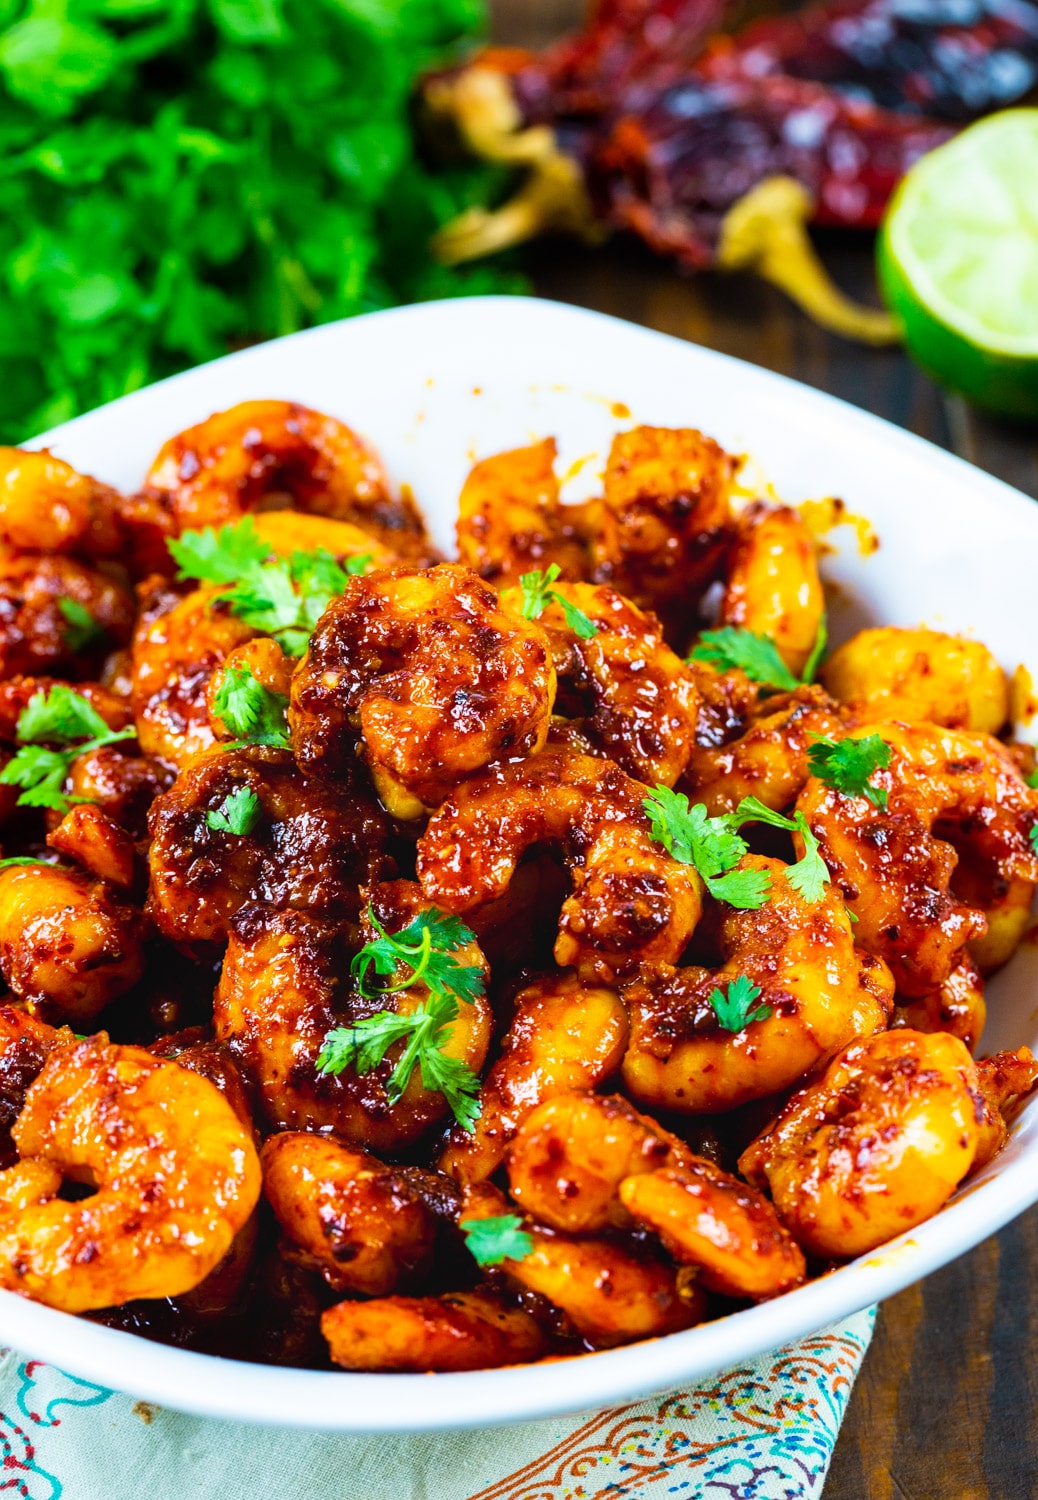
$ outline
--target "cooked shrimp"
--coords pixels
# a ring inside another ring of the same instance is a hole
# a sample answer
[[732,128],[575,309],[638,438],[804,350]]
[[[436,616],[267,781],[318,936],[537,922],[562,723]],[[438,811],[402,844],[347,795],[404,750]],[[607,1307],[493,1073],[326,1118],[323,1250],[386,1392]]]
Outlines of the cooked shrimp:
[[[389,824],[369,791],[306,780],[287,751],[253,745],[207,755],[182,772],[170,789],[154,800],[148,819],[151,836],[148,911],[161,933],[179,943],[215,943],[225,939],[233,912],[247,903],[262,902],[277,908],[294,908],[331,919],[356,918],[360,905],[359,886],[394,871],[386,852]],[[225,827],[227,799],[253,798],[249,825],[239,833]]]
[[[133,600],[125,588],[106,575],[73,558],[25,553],[0,552],[0,677],[7,678],[17,674],[57,673],[79,678],[93,676],[105,649],[126,644],[131,636],[134,614]],[[93,638],[83,642],[78,622],[69,620],[66,610],[80,610],[98,628]]]
[[593,578],[613,585],[636,604],[656,611],[670,630],[686,627],[694,617],[700,594],[720,570],[731,527],[730,490],[740,462],[697,430],[640,427],[618,434],[613,440],[606,468],[604,498],[593,514],[596,524],[592,536]]
[[1025,881],[1033,892],[1038,864],[1029,836],[1038,814],[1038,794],[1029,789],[1007,749],[989,736],[917,724],[881,723],[854,730],[851,735],[878,734],[891,748],[890,767],[873,773],[873,786],[887,793],[887,809],[878,808],[865,796],[849,796],[811,778],[797,803],[819,841],[821,854],[856,918],[855,941],[890,964],[900,993],[908,998],[922,997],[944,983],[971,940],[984,936],[985,912],[955,899],[953,878],[959,849],[967,861],[990,867],[1001,882]]
[[0,971],[15,995],[47,1014],[78,1025],[92,1021],[110,1001],[127,991],[143,973],[142,921],[137,910],[118,901],[113,894],[82,871],[38,863],[0,869]]
[[536,1220],[552,1228],[571,1234],[595,1234],[611,1227],[629,1227],[630,1221],[617,1193],[623,1179],[663,1167],[688,1165],[693,1158],[686,1145],[618,1096],[605,1097],[573,1092],[552,1097],[524,1116],[507,1154],[510,1197]]
[[410,819],[440,804],[464,780],[492,763],[522,758],[545,744],[555,692],[555,674],[544,630],[503,610],[496,593],[463,566],[442,564],[430,570],[398,569],[351,579],[345,594],[326,609],[294,678],[290,720],[295,751],[303,770],[335,778],[353,762],[359,738],[381,798],[395,815]]
[[960,1038],[970,1050],[974,1051],[983,1031],[986,1015],[984,981],[973,959],[967,952],[943,983],[930,993],[915,999],[896,1004],[891,1025],[895,1027],[902,1026],[920,1032],[947,1032]]
[[216,744],[217,736],[208,711],[207,692],[211,677],[235,648],[257,633],[225,608],[212,608],[218,589],[212,586],[195,590],[185,595],[160,581],[144,598],[133,642],[133,679],[132,704],[142,752],[180,768]]
[[680,785],[694,802],[702,802],[712,816],[733,811],[744,797],[754,796],[776,812],[787,808],[798,796],[809,776],[809,749],[818,737],[843,738],[847,727],[823,689],[805,685],[792,692],[768,697],[739,726],[741,733],[718,742],[695,745]]
[[92,803],[72,805],[59,824],[47,834],[47,845],[76,862],[100,881],[125,889],[134,884],[137,867],[135,844],[130,834],[113,821],[103,809]]
[[0,448],[0,542],[22,551],[55,554],[76,554],[85,558],[113,558],[119,555],[124,539],[117,512],[118,494],[108,486],[79,472],[46,450],[32,452],[16,448]]
[[976,1066],[962,1041],[947,1034],[893,1030],[854,1043],[832,1062],[822,1078],[796,1093],[774,1121],[740,1157],[740,1171],[772,1198],[781,1220],[808,1254],[823,1259],[847,1259],[867,1252],[929,1218],[941,1208],[971,1168],[980,1143],[983,1103]]
[[311,1134],[290,1132],[270,1137],[262,1150],[264,1191],[282,1229],[302,1263],[316,1269],[335,1290],[380,1297],[415,1284],[430,1262],[435,1240],[435,1221],[403,1174],[362,1151],[351,1150],[337,1142]]
[[978,1085],[983,1102],[980,1139],[971,1170],[975,1173],[995,1157],[1006,1142],[1008,1131],[1006,1113],[1017,1101],[1030,1093],[1038,1080],[1038,1062],[1026,1046],[1013,1051],[1002,1052],[977,1060]]
[[756,501],[741,512],[736,523],[734,544],[726,566],[726,586],[719,611],[720,624],[735,626],[771,638],[786,665],[799,678],[811,654],[825,613],[825,601],[819,577],[814,539],[794,509]]
[[[259,1199],[260,1167],[251,1139],[219,1092],[201,1076],[133,1047],[110,1046],[102,1037],[54,1049],[32,1087],[12,1132],[22,1161],[0,1174],[0,1286],[72,1313],[107,1307],[133,1299],[175,1297],[198,1285],[221,1261]],[[65,1177],[94,1186],[97,1191],[80,1201],[65,1201],[57,1195]]]
[[350,1370],[415,1372],[475,1370],[523,1363],[540,1358],[547,1350],[548,1340],[531,1313],[491,1291],[457,1292],[437,1297],[387,1297],[365,1302],[344,1301],[322,1313],[321,1325],[333,1362]]
[[[721,909],[717,939],[725,962],[719,970],[646,965],[622,993],[630,1013],[631,1035],[622,1070],[628,1095],[647,1106],[691,1113],[721,1111],[782,1091],[853,1038],[885,1027],[893,999],[893,982],[886,966],[855,950],[855,933],[837,889],[829,885],[818,902],[808,902],[789,881],[786,866],[775,860],[747,854],[738,868],[767,871],[772,879],[769,901],[757,910]],[[729,985],[743,976],[760,989],[752,1008],[766,1007],[770,1012],[735,1031],[724,1030],[710,998],[716,988],[724,995]]]
[[[706,1311],[704,1295],[692,1282],[679,1281],[675,1268],[644,1252],[638,1253],[610,1240],[572,1236],[544,1228],[525,1216],[522,1227],[532,1240],[531,1252],[521,1259],[505,1259],[502,1269],[516,1285],[539,1294],[564,1312],[577,1333],[594,1347],[608,1347],[678,1331],[701,1321]],[[460,1224],[509,1212],[505,1198],[487,1183],[464,1189]]]
[[11,1004],[2,1004],[0,1008],[0,1164],[7,1166],[17,1159],[17,1152],[10,1138],[10,1129],[23,1108],[28,1088],[38,1075],[51,1051],[61,1045],[71,1043],[75,1037],[70,1029],[53,1027],[27,1011]]
[[573,966],[584,981],[609,981],[650,961],[673,962],[679,957],[700,915],[702,884],[692,867],[675,861],[652,839],[642,803],[647,790],[610,762],[550,748],[520,763],[492,770],[462,786],[433,819],[418,844],[418,877],[426,898],[446,911],[466,912],[494,899],[506,890],[521,856],[534,845],[550,842],[560,844],[573,882],[572,893],[563,904],[554,952],[560,967]]
[[261,513],[255,517],[254,528],[257,535],[268,544],[275,555],[287,558],[297,551],[305,552],[326,551],[341,563],[354,558],[368,557],[372,566],[385,567],[399,563],[400,556],[374,536],[348,521],[296,510],[281,510]]
[[222,718],[218,708],[219,696],[228,674],[244,670],[263,687],[287,700],[290,692],[292,675],[295,663],[274,639],[263,636],[256,636],[233,648],[222,663],[211,675],[205,691],[206,705],[210,723],[218,741],[236,740],[237,736]]
[[[254,905],[241,908],[232,920],[229,943],[214,1004],[216,1036],[231,1043],[258,1095],[261,1116],[275,1129],[332,1132],[346,1143],[383,1154],[395,1152],[415,1140],[450,1112],[442,1093],[424,1088],[417,1068],[399,1101],[390,1105],[385,1083],[405,1043],[394,1044],[382,1065],[361,1077],[352,1067],[338,1074],[319,1073],[316,1062],[328,1031],[388,1008],[407,1014],[429,998],[424,984],[367,1001],[344,993],[352,949],[342,924],[321,922],[301,912]],[[486,1058],[490,1037],[490,1009],[481,996],[471,1004],[463,1004],[440,1050],[478,1071]],[[376,914],[387,931],[399,931],[425,905],[416,889],[405,882],[373,888],[371,895]],[[481,965],[482,957],[474,943],[455,954],[459,964]],[[365,928],[361,942],[375,935]]]
[[835,698],[852,705],[862,718],[926,723],[996,734],[1008,720],[1009,688],[1005,673],[985,646],[978,642],[932,630],[884,627],[864,629],[831,654],[822,671],[822,680]]
[[461,491],[456,532],[459,559],[481,577],[498,585],[516,582],[524,572],[542,570],[555,563],[564,579],[579,579],[587,574],[586,507],[561,505],[554,465],[557,454],[555,439],[549,438],[529,446],[494,455],[475,464]]
[[420,513],[409,497],[393,498],[379,458],[349,427],[335,419],[293,402],[267,400],[244,402],[178,434],[162,447],[146,477],[145,493],[170,503],[178,530],[225,523],[253,510],[281,508],[286,498],[298,509],[352,523],[401,556],[412,558],[427,555],[431,550]]
[[[584,639],[569,626],[561,604],[552,600],[538,619],[548,634],[561,692],[556,711],[578,721],[577,727],[598,748],[632,776],[651,785],[673,785],[685,767],[693,749],[698,700],[693,677],[681,659],[664,643],[660,622],[605,585],[559,583],[554,591],[588,618],[595,627],[594,634]],[[519,590],[507,590],[502,603],[518,612],[522,604]]]
[[87,701],[106,723],[111,730],[121,730],[133,724],[132,714],[127,703],[95,682],[78,682],[73,685],[66,680],[45,676],[25,676],[17,675],[0,682],[0,741],[11,743],[16,742],[18,720],[32,699],[38,695],[47,696],[55,686],[70,687]]
[[572,974],[559,974],[536,981],[516,997],[514,1016],[499,1058],[490,1071],[480,1093],[481,1113],[471,1133],[455,1127],[439,1166],[462,1184],[484,1180],[497,1170],[523,1118],[541,1102],[565,1091],[594,1088],[618,1071],[628,1037],[627,1013],[614,991],[583,984]]
[[112,821],[137,840],[146,838],[148,810],[157,796],[169,788],[174,778],[173,771],[156,760],[127,754],[118,746],[103,746],[78,756],[73,762],[66,781],[66,789],[69,795],[95,804]]
[[773,1297],[798,1286],[806,1277],[806,1264],[798,1245],[780,1221],[771,1203],[755,1190],[702,1157],[694,1157],[688,1162],[630,1176],[619,1184],[619,1202],[635,1222],[657,1233],[665,1249],[679,1264],[694,1266],[702,1285],[724,1296],[757,1300]]

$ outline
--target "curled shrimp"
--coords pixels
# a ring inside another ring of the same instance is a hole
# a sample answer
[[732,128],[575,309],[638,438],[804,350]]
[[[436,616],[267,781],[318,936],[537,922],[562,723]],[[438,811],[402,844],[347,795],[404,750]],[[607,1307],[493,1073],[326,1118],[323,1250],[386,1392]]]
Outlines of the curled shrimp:
[[996,734],[1005,723],[1009,712],[1009,686],[1005,673],[987,648],[978,642],[932,630],[881,627],[862,630],[830,655],[822,670],[822,680],[835,698],[852,706],[858,716],[872,720],[900,720]]
[[290,721],[297,758],[305,771],[329,777],[339,776],[353,763],[358,738],[383,801],[397,817],[413,818],[443,802],[460,782],[494,762],[518,759],[542,747],[547,735],[556,682],[547,637],[539,626],[504,611],[495,591],[462,566],[442,564],[429,570],[397,569],[351,579],[344,595],[331,603],[310,639],[308,650],[293,679]]
[[[129,643],[133,627],[134,607],[132,596],[122,584],[76,558],[0,551],[0,679],[22,674],[55,673],[79,678],[94,676],[105,650]],[[70,619],[69,610],[80,612]]]
[[[0,1174],[0,1286],[72,1313],[104,1308],[138,1298],[172,1298],[195,1288],[221,1261],[258,1201],[261,1169],[251,1138],[217,1088],[196,1074],[136,1047],[112,1046],[101,1037],[54,1049],[28,1093],[12,1132],[21,1160]],[[78,1202],[57,1196],[65,1178],[87,1183],[97,1190]]]
[[125,992],[139,979],[144,970],[143,925],[139,913],[82,870],[45,864],[25,864],[0,869],[0,971],[16,996],[47,1014],[79,1025],[93,1020],[108,1003]]
[[[209,944],[224,941],[233,912],[244,905],[261,901],[277,908],[291,907],[329,918],[357,918],[360,902],[358,886],[395,871],[386,851],[389,837],[388,822],[369,790],[306,780],[287,751],[251,745],[208,755],[184,770],[169,789],[154,800],[148,817],[151,837],[148,912],[162,934],[181,944]],[[226,806],[249,797],[252,811],[248,828],[228,828]]]
[[942,1207],[972,1167],[981,1144],[985,1102],[976,1065],[961,1040],[945,1033],[924,1034],[901,1028],[857,1041],[835,1058],[821,1078],[794,1095],[772,1124],[744,1152],[738,1165],[749,1181],[770,1194],[781,1220],[808,1254],[823,1259],[847,1259],[874,1249],[932,1216]]
[[[837,889],[828,885],[819,901],[807,901],[788,879],[787,867],[778,861],[747,854],[738,869],[766,871],[772,880],[769,900],[757,910],[722,908],[717,937],[724,963],[720,968],[645,966],[622,993],[630,1014],[630,1042],[622,1067],[628,1095],[645,1106],[689,1113],[720,1112],[785,1089],[853,1038],[885,1027],[893,999],[893,982],[885,965],[856,950],[853,928]],[[737,1030],[725,1030],[711,997],[716,989],[724,997],[733,983],[746,979],[757,988],[749,1021]]]
[[21,551],[76,555],[96,559],[119,557],[124,538],[118,515],[119,497],[115,490],[93,478],[82,474],[48,451],[29,451],[16,448],[0,448],[0,542]]
[[392,496],[381,461],[351,429],[336,419],[295,403],[275,400],[248,401],[216,414],[170,439],[159,452],[146,477],[145,494],[169,504],[178,530],[223,523],[256,509],[272,509],[287,497],[299,509],[352,523],[403,557],[419,557],[431,552],[422,519],[412,499]]
[[[351,1067],[337,1074],[318,1070],[318,1059],[328,1032],[388,1008],[407,1015],[430,997],[423,983],[373,999],[344,993],[353,945],[343,924],[320,921],[302,912],[255,905],[242,907],[230,922],[230,938],[214,1003],[214,1025],[218,1038],[231,1043],[257,1093],[261,1117],[275,1129],[331,1132],[349,1145],[389,1154],[413,1142],[450,1112],[442,1093],[424,1087],[417,1067],[398,1101],[392,1104],[386,1090],[389,1076],[406,1043],[395,1043],[380,1066],[362,1076]],[[481,996],[462,1006],[439,1050],[478,1072],[485,1060],[490,1041],[491,1015],[486,999]],[[398,931],[426,906],[417,888],[404,881],[374,887],[370,894],[375,915],[387,931]],[[482,955],[474,943],[456,951],[458,963],[483,967]],[[363,927],[360,943],[376,937],[374,928]]]
[[365,1153],[311,1133],[285,1132],[267,1139],[261,1155],[265,1194],[281,1227],[303,1264],[314,1267],[335,1290],[381,1297],[413,1283],[429,1268],[435,1241],[435,1221],[405,1175]]
[[[673,785],[685,768],[693,749],[698,700],[693,678],[687,667],[664,641],[659,621],[607,586],[582,583],[558,583],[554,590],[559,598],[582,613],[594,627],[593,635],[580,635],[570,626],[561,604],[553,599],[538,618],[548,635],[561,691],[555,710],[576,721],[580,733],[630,775],[651,785]],[[502,596],[504,604],[518,611],[522,604],[518,591],[507,590]]]
[[481,577],[498,585],[515,582],[526,571],[544,570],[554,562],[565,579],[585,577],[589,561],[585,533],[586,507],[562,505],[554,465],[557,452],[553,437],[526,447],[497,454],[475,464],[461,491],[456,531],[459,559]]
[[667,429],[642,426],[617,434],[612,443],[605,472],[604,498],[593,510],[592,577],[611,584],[632,601],[657,613],[669,630],[685,628],[694,619],[699,596],[718,573],[731,535],[730,491],[740,462],[710,438],[693,429]]
[[1038,1079],[1038,1061],[1026,1046],[1013,1051],[1005,1051],[977,1060],[978,1087],[983,1101],[983,1114],[980,1124],[980,1138],[971,1171],[978,1171],[994,1158],[1006,1143],[1009,1128],[1007,1116],[1013,1106],[1032,1091]]
[[890,767],[875,772],[870,780],[887,798],[887,808],[877,807],[868,797],[847,795],[812,777],[797,802],[818,840],[821,853],[856,920],[856,942],[891,965],[899,992],[907,998],[921,997],[943,984],[970,942],[983,936],[987,925],[981,893],[976,905],[967,905],[955,895],[958,851],[967,870],[988,874],[997,891],[1019,881],[1033,894],[1038,864],[1029,836],[1038,814],[1038,796],[1026,784],[1008,749],[989,736],[925,725],[888,722],[866,726],[850,735],[878,734],[891,749]]
[[598,986],[584,984],[571,973],[547,976],[526,987],[516,998],[514,1015],[499,1057],[488,1074],[480,1094],[481,1113],[471,1132],[453,1128],[439,1168],[462,1183],[485,1180],[497,1170],[524,1116],[545,1100],[567,1091],[593,1088],[618,1071],[628,1037],[627,1012],[614,991]]
[[945,1032],[958,1036],[973,1053],[983,1031],[986,1015],[984,980],[975,961],[967,951],[942,984],[928,994],[896,1004],[891,1025],[905,1027],[922,1033]]
[[726,566],[726,585],[719,612],[720,622],[772,638],[785,664],[799,678],[811,655],[824,617],[825,605],[813,537],[795,510],[757,500],[740,513],[735,526],[735,538]]
[[344,1301],[322,1313],[321,1326],[333,1362],[350,1370],[414,1372],[474,1370],[526,1363],[545,1355],[549,1340],[532,1313],[490,1289],[426,1297],[391,1296],[363,1302]]
[[554,953],[560,967],[574,966],[582,980],[606,982],[649,961],[673,962],[679,957],[700,915],[702,884],[692,867],[674,860],[652,837],[642,804],[647,790],[610,762],[552,747],[518,764],[497,768],[463,785],[430,822],[418,845],[418,879],[427,898],[442,910],[467,912],[503,895],[525,850],[548,841],[560,845],[574,886],[562,907]]

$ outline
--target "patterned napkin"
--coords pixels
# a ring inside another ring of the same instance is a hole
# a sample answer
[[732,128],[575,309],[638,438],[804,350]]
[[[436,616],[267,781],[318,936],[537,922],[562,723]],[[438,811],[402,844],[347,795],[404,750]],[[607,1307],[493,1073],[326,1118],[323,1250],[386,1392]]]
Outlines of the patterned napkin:
[[253,1427],[191,1417],[147,1405],[9,1350],[0,1355],[0,1494],[38,1500],[178,1500],[195,1495],[222,1500],[534,1500],[803,1500],[820,1495],[846,1404],[873,1331],[874,1308],[786,1348],[721,1374],[691,1389],[582,1416],[469,1432],[400,1436],[353,1437]]

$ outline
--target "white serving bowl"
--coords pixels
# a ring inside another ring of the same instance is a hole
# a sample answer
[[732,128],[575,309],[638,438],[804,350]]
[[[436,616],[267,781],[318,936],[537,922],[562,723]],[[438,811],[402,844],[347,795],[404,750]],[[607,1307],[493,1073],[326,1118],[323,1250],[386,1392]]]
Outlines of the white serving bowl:
[[[1038,558],[1038,507],[1023,495],[929,444],[833,398],[737,360],[597,314],[531,299],[489,298],[427,304],[358,318],[250,349],[114,402],[39,439],[73,464],[121,488],[136,488],[161,442],[181,429],[243,399],[273,397],[297,400],[346,420],[378,448],[394,480],[412,486],[440,543],[450,548],[458,491],[472,460],[553,433],[560,439],[560,474],[589,454],[572,488],[574,496],[593,487],[611,436],[627,418],[660,425],[701,427],[734,452],[749,452],[780,495],[791,501],[837,494],[871,521],[882,545],[864,556],[849,526],[834,534],[839,550],[825,560],[835,638],[872,621],[967,631],[988,644],[1009,671],[1030,655]],[[144,1341],[0,1292],[0,1341],[82,1377],[168,1407],[215,1417],[326,1430],[414,1432],[505,1423],[621,1402],[685,1384],[818,1329],[899,1290],[977,1244],[1038,1199],[1038,1098],[1020,1113],[1005,1151],[938,1216],[876,1252],[779,1299],[662,1339],[574,1359],[504,1370],[430,1376],[323,1373],[233,1362]],[[985,1050],[1038,1044],[1038,949],[1028,942],[990,987]]]

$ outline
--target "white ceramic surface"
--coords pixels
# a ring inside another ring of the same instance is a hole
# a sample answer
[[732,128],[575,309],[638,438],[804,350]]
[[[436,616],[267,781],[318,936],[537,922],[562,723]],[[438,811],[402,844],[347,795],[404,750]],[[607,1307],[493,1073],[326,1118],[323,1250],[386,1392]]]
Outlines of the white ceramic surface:
[[[243,352],[120,400],[40,438],[65,459],[115,485],[134,488],[163,439],[210,413],[246,398],[289,397],[342,417],[378,446],[394,479],[412,485],[441,543],[449,545],[458,490],[472,459],[549,434],[560,438],[560,474],[589,454],[570,489],[574,497],[591,487],[626,407],[635,421],[701,427],[734,451],[748,451],[782,496],[792,501],[837,493],[873,523],[882,546],[863,557],[850,527],[833,535],[840,550],[826,561],[836,639],[864,623],[927,624],[972,633],[989,644],[1009,670],[1029,655],[1038,668],[1032,621],[1038,563],[1038,505],[931,445],[847,405],[756,367],[602,316],[539,301],[489,298],[417,306],[332,325]],[[312,1372],[242,1364],[158,1345],[0,1293],[0,1341],[86,1378],[172,1408],[224,1418],[343,1431],[411,1431],[502,1423],[615,1403],[685,1383],[802,1335],[898,1290],[968,1249],[1038,1199],[1038,1104],[1035,1099],[1016,1122],[1007,1150],[939,1216],[876,1253],[771,1303],[653,1342],[547,1365],[436,1377]],[[1038,949],[1028,944],[991,986],[985,1049],[1038,1043]]]

